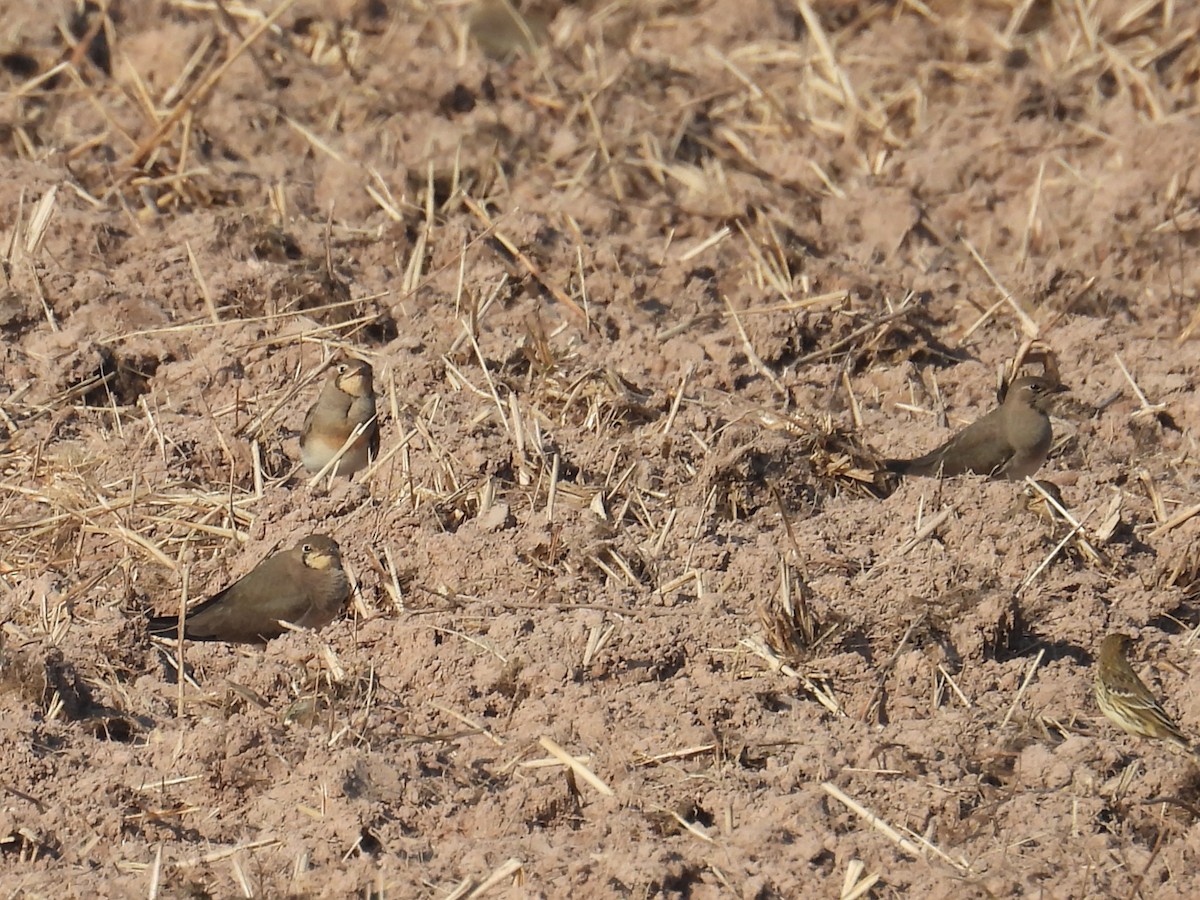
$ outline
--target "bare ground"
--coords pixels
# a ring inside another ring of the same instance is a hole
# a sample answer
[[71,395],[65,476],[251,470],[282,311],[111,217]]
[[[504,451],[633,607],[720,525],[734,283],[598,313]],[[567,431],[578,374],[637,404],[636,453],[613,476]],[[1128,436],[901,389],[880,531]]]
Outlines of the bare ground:
[[[1079,897],[1200,895],[1200,777],[1184,758],[1117,733],[1090,699],[1092,655],[1106,632],[1136,633],[1140,668],[1187,731],[1200,734],[1197,471],[1200,189],[1194,184],[1200,12],[1187,4],[1105,2],[670,2],[537,4],[526,32],[460,2],[285,3],[267,28],[265,6],[131,0],[89,10],[6,0],[0,22],[0,109],[3,374],[0,380],[0,882],[10,896]],[[312,529],[337,537],[358,585],[348,616],[318,634],[292,634],[265,647],[187,646],[188,680],[144,633],[145,616],[214,590]],[[1024,352],[1053,358],[1072,393],[1056,415],[1056,448],[1044,469],[1088,531],[1085,546],[1024,509],[1019,486],[969,478],[896,484],[876,473],[878,455],[919,453],[995,404],[998,372]],[[384,453],[365,478],[314,487],[295,467],[297,430],[330,358],[349,351],[372,361],[383,392]]]

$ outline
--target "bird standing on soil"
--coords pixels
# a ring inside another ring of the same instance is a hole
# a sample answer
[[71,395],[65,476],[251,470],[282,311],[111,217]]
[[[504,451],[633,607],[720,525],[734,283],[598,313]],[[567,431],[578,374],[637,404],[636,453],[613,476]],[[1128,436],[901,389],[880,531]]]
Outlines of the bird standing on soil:
[[1045,460],[1052,442],[1052,431],[1047,411],[1054,394],[1067,390],[1063,385],[1042,377],[1023,377],[1011,383],[1001,405],[961,431],[944,444],[927,454],[912,460],[889,459],[884,461],[885,469],[898,474],[943,477],[972,473],[1013,480],[1020,480],[1035,473]]
[[319,472],[335,455],[359,426],[363,430],[335,465],[334,474],[348,476],[364,468],[378,454],[379,436],[372,367],[362,360],[348,360],[336,366],[336,375],[327,381],[318,399],[306,416],[300,438],[301,460],[308,472]]
[[[326,535],[310,535],[291,549],[272,555],[243,577],[188,612],[184,620],[184,637],[190,640],[262,643],[287,631],[280,620],[299,627],[317,629],[331,622],[342,609],[349,594],[349,582],[342,566],[339,545]],[[159,637],[176,637],[178,633],[178,616],[151,617],[148,626],[149,634]]]
[[1171,745],[1183,750],[1200,763],[1200,753],[1167,714],[1149,689],[1133,670],[1125,655],[1133,639],[1125,634],[1116,633],[1107,636],[1102,642],[1097,663],[1094,689],[1098,705],[1107,718],[1127,733],[1136,736],[1167,741]]
[[[1052,525],[1057,526],[1065,521],[1061,513],[1046,498],[1042,493],[1030,486],[1026,486],[1022,494],[1009,511],[1010,516],[1022,509],[1029,511],[1044,519]],[[1055,483],[1044,480],[1039,480],[1035,483],[1060,506],[1067,509],[1066,504],[1060,488]]]
[[520,52],[531,53],[546,41],[548,20],[545,14],[529,10],[521,13],[510,0],[479,0],[473,5],[468,18],[468,31],[485,55],[496,60],[505,61]]

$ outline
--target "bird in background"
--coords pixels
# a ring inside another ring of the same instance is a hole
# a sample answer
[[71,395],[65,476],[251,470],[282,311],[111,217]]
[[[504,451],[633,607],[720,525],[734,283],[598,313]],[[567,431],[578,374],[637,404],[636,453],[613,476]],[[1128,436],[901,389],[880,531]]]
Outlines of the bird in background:
[[[186,613],[182,635],[188,640],[262,643],[287,631],[280,620],[302,628],[318,629],[332,621],[343,608],[350,591],[349,581],[343,569],[339,545],[331,537],[318,534],[306,537],[291,549],[274,554],[263,561],[249,573]],[[155,637],[178,637],[179,616],[160,616],[149,619],[148,632]]]
[[[1036,515],[1054,526],[1060,525],[1065,521],[1062,515],[1043,495],[1028,484],[1009,511],[1010,516],[1023,509]],[[1036,484],[1064,509],[1068,508],[1060,488],[1055,483],[1044,480],[1038,480]]]
[[309,472],[318,473],[334,456],[359,425],[365,428],[338,461],[333,470],[336,475],[349,476],[363,469],[378,453],[380,439],[373,382],[373,368],[364,361],[353,359],[338,364],[332,377],[327,380],[316,402],[307,414],[300,436],[301,461]]
[[1094,689],[1097,703],[1106,717],[1124,731],[1135,736],[1161,740],[1189,754],[1199,764],[1200,752],[1167,714],[1153,694],[1131,667],[1126,655],[1133,638],[1125,634],[1115,633],[1103,638],[1096,666]]
[[1068,390],[1061,383],[1042,377],[1026,376],[1012,382],[1001,405],[959,432],[942,445],[927,454],[910,460],[888,459],[883,462],[886,470],[902,475],[948,477],[971,473],[1011,480],[1020,480],[1035,473],[1045,460],[1052,442],[1052,429],[1047,411],[1056,394]]
[[473,5],[468,17],[468,31],[485,55],[495,60],[504,61],[522,52],[530,54],[548,40],[549,17],[545,13],[535,10],[518,11],[517,4],[508,0],[478,0]]
[[[1008,519],[1024,510],[1033,513],[1050,525],[1050,538],[1057,541],[1057,535],[1068,528],[1072,532],[1067,546],[1069,552],[1102,569],[1107,569],[1112,565],[1109,556],[1102,548],[1092,543],[1089,533],[1082,527],[1077,528],[1040,492],[1031,485],[1027,485],[1007,512]],[[1052,482],[1040,479],[1035,483],[1064,510],[1071,512],[1064,499],[1060,488]]]

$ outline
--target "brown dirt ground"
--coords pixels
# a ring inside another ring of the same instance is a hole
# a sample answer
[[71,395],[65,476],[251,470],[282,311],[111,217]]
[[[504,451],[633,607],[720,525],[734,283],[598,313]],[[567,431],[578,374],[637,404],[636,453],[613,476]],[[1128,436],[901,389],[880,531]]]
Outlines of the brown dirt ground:
[[[1116,732],[1090,699],[1092,653],[1109,630],[1135,633],[1139,667],[1186,729],[1200,734],[1199,517],[1177,521],[1200,496],[1198,374],[1200,8],[1187,3],[730,0],[543,4],[530,12],[538,52],[499,59],[516,38],[463,2],[297,1],[262,32],[264,4],[121,0],[76,16],[66,4],[5,0],[0,18],[0,247],[3,251],[0,507],[0,882],[9,896],[275,896],[802,897],[1190,897],[1200,895],[1200,777],[1184,758]],[[997,374],[1031,336],[1052,352],[1072,393],[1056,419],[1057,447],[1045,467],[1109,564],[1093,565],[1071,541],[1039,572],[1058,536],[1016,501],[1021,487],[973,478],[893,484],[872,476],[874,454],[918,453],[994,404]],[[345,620],[259,648],[189,645],[183,695],[166,654],[144,636],[144,617],[211,591],[309,529],[337,537],[359,588]],[[330,357],[351,350],[373,362],[383,391],[384,456],[366,478],[313,487],[292,469],[298,428]],[[780,626],[781,584],[818,627],[811,641]],[[743,642],[769,633],[791,665],[772,665]],[[830,785],[895,829],[903,844],[828,792]],[[547,739],[582,761],[573,773],[547,749]]]

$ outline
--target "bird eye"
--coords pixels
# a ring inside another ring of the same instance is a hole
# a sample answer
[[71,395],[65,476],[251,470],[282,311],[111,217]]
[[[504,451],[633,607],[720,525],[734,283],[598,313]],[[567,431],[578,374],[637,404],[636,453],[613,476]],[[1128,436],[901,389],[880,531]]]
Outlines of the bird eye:
[[307,554],[311,552],[313,548],[311,544],[306,543],[301,547],[303,554]]

